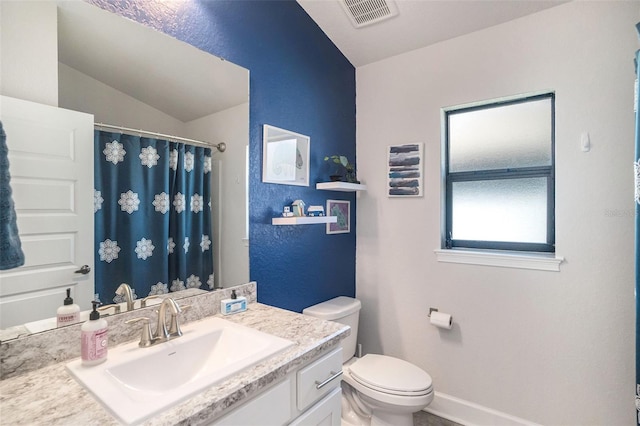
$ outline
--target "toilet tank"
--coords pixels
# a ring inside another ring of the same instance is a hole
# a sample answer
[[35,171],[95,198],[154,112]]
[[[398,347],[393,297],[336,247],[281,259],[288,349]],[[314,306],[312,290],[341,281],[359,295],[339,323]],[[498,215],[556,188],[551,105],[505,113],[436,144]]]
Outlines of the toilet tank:
[[344,296],[340,296],[306,308],[302,312],[303,314],[330,321],[334,321],[351,327],[351,334],[341,341],[343,351],[343,363],[355,356],[358,331],[359,313],[361,306],[360,300],[353,298]]

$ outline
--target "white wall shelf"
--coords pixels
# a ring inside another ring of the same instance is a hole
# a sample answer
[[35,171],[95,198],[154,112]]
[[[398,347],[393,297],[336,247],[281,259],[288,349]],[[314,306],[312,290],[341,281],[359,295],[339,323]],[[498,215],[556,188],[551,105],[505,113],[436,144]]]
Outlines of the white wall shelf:
[[366,191],[367,187],[363,184],[350,183],[346,182],[325,182],[321,183],[316,183],[316,190],[327,190],[334,191],[347,192]]
[[272,225],[295,225],[316,224],[337,223],[337,216],[329,216],[311,217],[307,216],[305,217],[278,217],[272,218]]

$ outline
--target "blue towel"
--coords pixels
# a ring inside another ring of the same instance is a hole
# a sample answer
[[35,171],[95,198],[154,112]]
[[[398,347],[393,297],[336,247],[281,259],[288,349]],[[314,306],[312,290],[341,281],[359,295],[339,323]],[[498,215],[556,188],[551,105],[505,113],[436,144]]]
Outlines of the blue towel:
[[10,185],[10,178],[8,154],[8,148],[6,142],[6,135],[0,120],[0,270],[4,270],[18,267],[24,265],[24,255],[21,246],[16,220],[16,214],[12,197],[12,191]]

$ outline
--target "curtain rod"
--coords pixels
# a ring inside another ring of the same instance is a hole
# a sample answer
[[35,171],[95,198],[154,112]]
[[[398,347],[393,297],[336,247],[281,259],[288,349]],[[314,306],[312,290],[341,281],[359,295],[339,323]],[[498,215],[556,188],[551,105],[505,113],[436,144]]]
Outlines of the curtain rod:
[[226,143],[222,142],[216,144],[212,144],[205,142],[197,140],[176,136],[163,134],[155,132],[148,131],[101,123],[95,123],[95,127],[117,130],[123,132],[129,132],[137,134],[142,134],[178,141],[184,142],[196,145],[199,145],[211,148],[215,148],[221,153],[226,150]]

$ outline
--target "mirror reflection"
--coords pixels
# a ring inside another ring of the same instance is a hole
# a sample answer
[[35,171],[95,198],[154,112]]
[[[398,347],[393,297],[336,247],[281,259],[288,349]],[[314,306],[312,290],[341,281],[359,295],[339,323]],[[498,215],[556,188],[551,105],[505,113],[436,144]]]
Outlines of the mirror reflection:
[[310,137],[269,125],[263,125],[263,182],[280,184],[304,186],[309,186],[309,169]]
[[[154,30],[83,2],[60,2],[57,15],[59,107],[92,115],[92,122],[148,131],[205,142],[213,146],[222,142],[227,146],[224,153],[211,148],[209,177],[211,208],[209,250],[214,269],[209,283],[201,283],[200,288],[216,288],[233,286],[249,281],[247,168],[248,140],[248,71]],[[53,255],[43,263],[46,270],[55,271],[55,280],[25,292],[17,282],[34,281],[24,274],[38,268],[35,263],[1,274],[0,294],[3,311],[0,329],[53,317],[65,298],[67,288],[71,288],[74,301],[85,311],[91,306],[86,294],[97,292],[94,285],[98,278],[100,257],[97,253],[94,261],[93,217],[90,226],[75,236],[78,241],[88,242],[91,249],[72,253],[70,263]],[[8,141],[13,179],[14,165],[33,170],[39,167],[25,163],[34,156],[29,152],[20,158],[20,149],[12,150],[10,135]],[[149,284],[149,290],[135,292],[135,307],[139,307],[142,299],[154,295],[151,286],[156,285],[156,292],[171,291],[172,282],[159,282]],[[29,253],[50,252],[45,238],[26,238],[26,254],[28,263]],[[16,203],[21,228],[33,197],[17,196]],[[90,181],[88,186],[93,194],[93,157],[82,164],[83,178]],[[100,293],[103,304],[126,303],[114,293],[115,288],[108,294]],[[142,232],[157,221],[148,217],[134,227]],[[85,263],[94,271],[89,274],[73,274]],[[190,246],[202,251],[202,236],[198,241],[190,240]],[[111,135],[119,137],[134,132],[109,130]],[[173,290],[189,289],[185,279],[181,287],[177,282]],[[14,194],[22,194],[22,188],[13,181]],[[116,240],[136,239],[130,235],[117,235]],[[9,275],[17,279],[14,285],[5,284]],[[166,251],[167,242],[152,244]],[[142,133],[130,135],[138,139],[146,137]],[[89,288],[79,292],[80,284]],[[167,146],[174,142],[167,138]],[[186,246],[184,238],[179,246]],[[14,312],[11,317],[3,312]],[[190,208],[191,198],[186,203]]]

